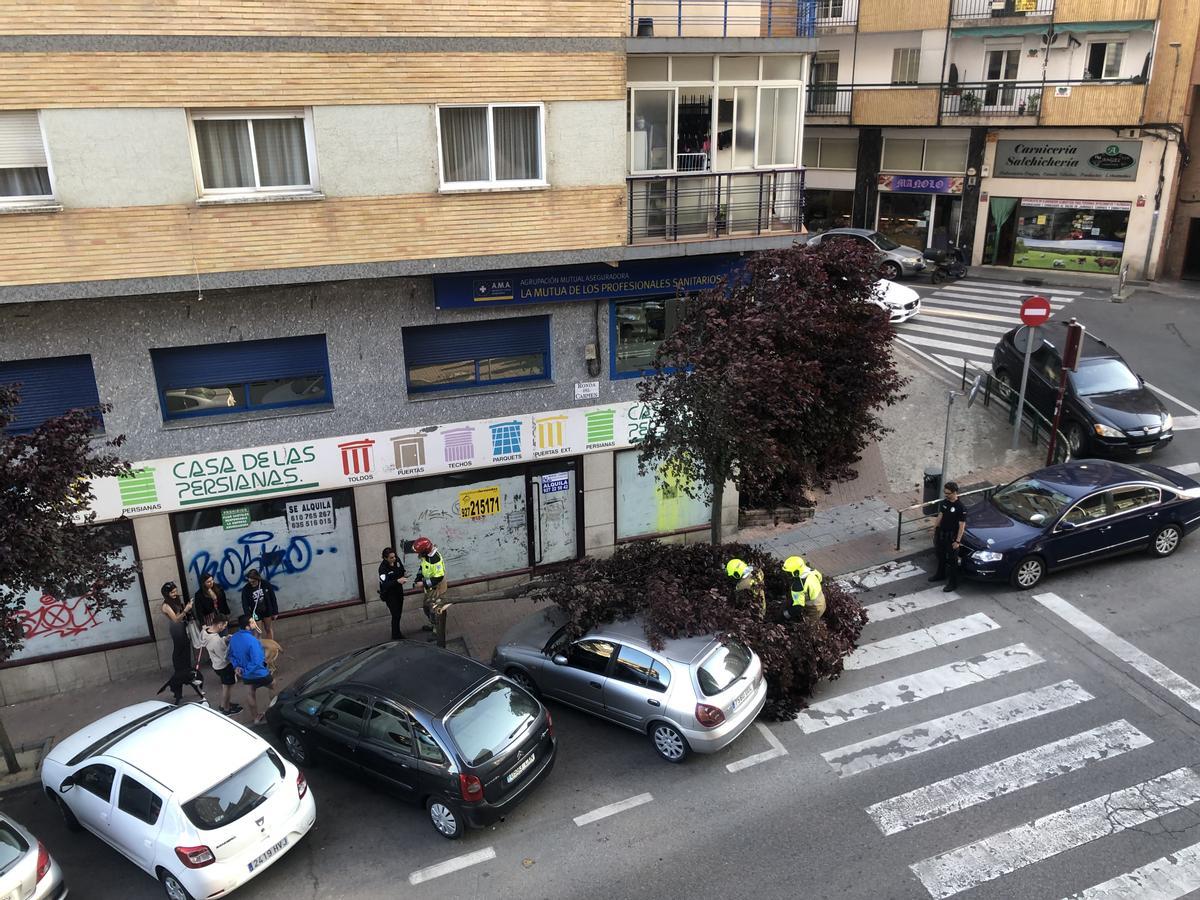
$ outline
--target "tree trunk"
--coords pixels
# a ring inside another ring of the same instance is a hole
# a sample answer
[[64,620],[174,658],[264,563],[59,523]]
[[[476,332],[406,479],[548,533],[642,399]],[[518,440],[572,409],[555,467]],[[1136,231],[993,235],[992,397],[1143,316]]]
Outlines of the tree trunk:
[[724,480],[719,480],[712,486],[712,508],[710,520],[710,540],[714,546],[722,543],[722,507],[724,487]]
[[0,719],[0,751],[2,751],[8,770],[9,774],[16,774],[20,769],[15,750],[8,735],[2,719]]

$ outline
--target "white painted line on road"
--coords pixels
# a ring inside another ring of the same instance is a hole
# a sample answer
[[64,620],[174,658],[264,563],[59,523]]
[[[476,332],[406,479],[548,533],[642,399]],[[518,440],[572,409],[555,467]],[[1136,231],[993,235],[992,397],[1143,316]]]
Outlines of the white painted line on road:
[[1028,721],[1095,698],[1071,679],[1055,684],[1014,695],[822,753],[822,757],[842,778],[958,743],[963,740],[995,731],[1006,726]]
[[495,858],[496,854],[492,847],[488,847],[481,850],[450,859],[432,866],[412,872],[409,876],[409,884],[416,885]]
[[1139,900],[1177,900],[1200,889],[1200,844],[1195,844],[1071,896],[1068,900],[1127,900],[1135,897]]
[[1200,417],[1200,410],[1193,406],[1175,397],[1164,390],[1146,381],[1146,386],[1163,397],[1175,403],[1189,412],[1194,416]]
[[[1012,311],[1018,313],[1022,302],[1017,298],[1001,298],[956,290],[945,290],[928,298],[929,303],[937,304],[944,302],[969,308],[978,308],[994,312]],[[1052,311],[1060,311],[1066,307],[1067,303],[1059,302],[1050,302]]]
[[1042,658],[1024,643],[1011,646],[855,691],[817,703],[800,712],[795,721],[804,733],[813,733],[871,715],[1027,668],[1042,662]]
[[1176,696],[1195,709],[1200,711],[1200,688],[1134,646],[1054,593],[1034,595],[1035,600],[1142,674]]
[[955,335],[963,335],[975,340],[989,340],[995,343],[999,336],[1004,334],[1010,329],[1002,325],[961,320],[953,323],[939,322],[935,324],[947,327],[935,330],[935,325],[926,324],[924,319],[915,318],[898,326],[899,333],[906,333],[915,330],[924,330],[930,333],[937,333]]
[[633,797],[601,807],[576,817],[574,821],[577,826],[583,826],[653,801],[651,793],[644,793]]
[[925,574],[925,570],[911,562],[890,562],[858,571],[842,577],[850,580],[863,590],[869,590],[890,583]]
[[1200,800],[1200,774],[1191,768],[1184,767],[1155,778],[1048,815],[1000,833],[910,865],[911,869],[933,897],[942,900],[1063,852],[1180,810]]
[[849,670],[862,669],[978,635],[1000,629],[999,625],[983,613],[976,613],[965,617],[944,622],[877,641],[862,645],[844,661],[844,669]]
[[1191,416],[1186,416],[1176,417],[1174,421],[1174,430],[1183,431],[1200,429],[1200,415],[1195,415]]
[[957,591],[945,592],[940,586],[901,597],[869,604],[864,607],[868,614],[868,623],[883,621],[913,612],[931,608],[961,599],[961,595]]
[[1074,297],[1082,296],[1083,291],[1071,290],[1063,288],[1048,288],[1044,290],[1039,288],[1027,286],[1014,286],[992,282],[969,280],[961,280],[952,283],[954,287],[961,289],[987,290],[999,293],[1014,295],[1019,299],[1035,294],[1046,296],[1052,294]]
[[1032,749],[910,791],[871,805],[866,810],[885,836],[889,836],[1083,768],[1091,763],[1112,758],[1153,743],[1148,736],[1124,720],[1119,720]]
[[1192,462],[1168,467],[1178,473],[1183,475],[1190,476],[1200,474],[1200,463],[1196,462]]
[[910,335],[915,333],[947,336],[953,338],[961,338],[968,341],[976,341],[986,345],[986,349],[990,353],[998,339],[996,335],[968,333],[956,326],[941,328],[934,326],[914,323],[910,321],[901,326],[901,334]]
[[952,309],[942,309],[922,304],[922,317],[929,315],[967,320],[1004,323],[1008,324],[1010,329],[1020,323],[1010,315],[1006,316]]
[[966,346],[958,342],[949,342],[931,338],[927,338],[912,334],[906,333],[899,336],[901,340],[911,344],[927,347],[932,347],[945,350],[965,351],[983,357],[991,358],[993,352],[982,347],[977,348]]
[[730,763],[726,767],[729,772],[733,773],[782,756],[787,755],[787,750],[766,725],[756,722],[756,726],[771,746],[771,750],[761,752],[737,761]]

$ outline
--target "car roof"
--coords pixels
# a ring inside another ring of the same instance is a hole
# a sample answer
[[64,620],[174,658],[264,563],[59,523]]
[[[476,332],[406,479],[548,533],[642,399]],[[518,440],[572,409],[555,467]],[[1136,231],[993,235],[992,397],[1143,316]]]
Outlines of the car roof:
[[876,233],[874,230],[861,228],[849,227],[840,227],[821,232],[822,236],[832,234],[847,234],[868,237]]
[[1074,499],[1085,496],[1095,491],[1129,483],[1155,483],[1154,479],[1120,463],[1104,460],[1089,459],[1071,461],[1054,465],[1031,473],[1018,480],[1032,478],[1055,487]]
[[716,642],[715,636],[709,635],[681,638],[667,638],[661,650],[652,650],[646,637],[644,621],[640,616],[598,626],[588,632],[588,637],[610,638],[617,642],[660,655],[670,660],[689,665]]
[[417,706],[434,715],[439,715],[465,692],[496,674],[490,667],[454,652],[414,641],[403,640],[379,645],[371,650],[354,667],[351,677],[334,681],[330,686],[345,687],[356,684],[403,701],[406,705]]
[[[1057,354],[1061,355],[1066,343],[1067,327],[1067,322],[1052,319],[1047,323],[1039,327],[1041,339],[1052,346]],[[1119,353],[1104,341],[1089,333],[1085,333],[1082,358],[1121,358]],[[1019,326],[1009,332],[1010,339],[1023,326]]]

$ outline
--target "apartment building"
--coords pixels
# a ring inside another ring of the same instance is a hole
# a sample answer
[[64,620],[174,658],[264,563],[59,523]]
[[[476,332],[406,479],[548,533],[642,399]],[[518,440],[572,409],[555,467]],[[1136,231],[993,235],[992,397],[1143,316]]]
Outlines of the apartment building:
[[960,243],[975,265],[1115,274],[1127,265],[1131,277],[1156,277],[1162,265],[1181,154],[1181,124],[1190,89],[1200,11],[1193,3],[1138,0],[818,0],[815,23],[821,37],[806,98],[808,225],[813,230],[842,225],[876,228],[898,243],[919,247]]
[[[634,446],[648,424],[634,387],[687,294],[714,284],[751,251],[790,244],[803,226],[803,96],[816,27],[807,8],[761,0],[712,4],[452,0],[433,7],[404,0],[121,4],[10,0],[0,12],[0,380],[24,385],[17,431],[71,407],[112,404],[96,431],[125,437],[133,476],[96,484],[98,521],[142,569],[119,621],[93,615],[83,597],[28,596],[25,649],[0,670],[0,702],[10,703],[159,667],[169,659],[158,586],[171,579],[191,594],[207,572],[225,586],[236,613],[247,569],[260,568],[278,591],[282,641],[384,614],[374,589],[381,548],[426,534],[442,548],[456,593],[488,590],[635,538],[704,539],[710,511],[673,485],[639,473]],[[727,493],[726,526],[736,526],[736,495]]]

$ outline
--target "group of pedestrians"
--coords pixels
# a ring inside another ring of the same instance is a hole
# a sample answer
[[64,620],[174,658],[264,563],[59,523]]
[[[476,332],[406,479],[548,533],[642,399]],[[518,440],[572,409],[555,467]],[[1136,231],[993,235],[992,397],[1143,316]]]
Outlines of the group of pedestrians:
[[[419,569],[415,581],[423,587],[423,611],[428,621],[421,629],[432,633],[431,639],[441,646],[445,645],[445,620],[447,605],[445,598],[448,588],[445,563],[441,553],[428,537],[420,537],[410,544],[404,544],[418,555]],[[408,579],[407,572],[394,547],[385,547],[382,552],[382,560],[379,567],[379,595],[388,608],[391,620],[391,640],[399,640],[404,638],[400,623],[403,612],[404,592]]]

